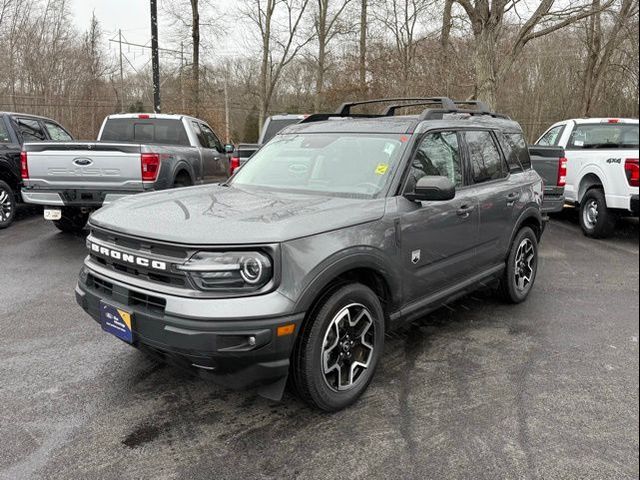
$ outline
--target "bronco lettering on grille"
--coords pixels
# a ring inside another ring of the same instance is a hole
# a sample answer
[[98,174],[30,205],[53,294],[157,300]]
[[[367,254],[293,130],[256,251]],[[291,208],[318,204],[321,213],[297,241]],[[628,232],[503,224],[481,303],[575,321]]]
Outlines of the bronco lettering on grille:
[[167,271],[167,263],[162,261],[150,259],[145,257],[138,256],[115,250],[93,243],[89,243],[91,251],[101,256],[103,256],[126,263],[156,270]]

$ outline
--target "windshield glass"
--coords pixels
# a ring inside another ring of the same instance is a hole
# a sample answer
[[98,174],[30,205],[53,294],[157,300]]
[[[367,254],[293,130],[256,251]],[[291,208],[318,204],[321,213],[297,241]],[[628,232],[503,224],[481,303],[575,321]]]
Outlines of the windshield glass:
[[238,172],[231,181],[232,185],[251,186],[345,196],[372,197],[380,193],[387,185],[399,161],[408,137],[401,135],[353,134],[288,134],[278,136],[256,153]]

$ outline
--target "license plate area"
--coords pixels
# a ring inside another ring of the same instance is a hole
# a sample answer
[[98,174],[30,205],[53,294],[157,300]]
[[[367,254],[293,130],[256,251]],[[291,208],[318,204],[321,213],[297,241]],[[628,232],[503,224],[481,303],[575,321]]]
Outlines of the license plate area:
[[128,343],[133,343],[133,338],[132,328],[133,324],[133,315],[127,311],[101,301],[100,304],[100,317],[102,328],[105,331]]
[[44,216],[45,220],[56,221],[61,219],[62,218],[62,214],[61,209],[57,209],[45,208],[44,211]]

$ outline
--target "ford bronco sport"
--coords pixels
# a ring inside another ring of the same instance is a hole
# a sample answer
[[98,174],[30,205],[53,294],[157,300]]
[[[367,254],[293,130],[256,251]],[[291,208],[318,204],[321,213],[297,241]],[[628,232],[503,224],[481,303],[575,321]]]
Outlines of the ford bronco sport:
[[539,175],[530,168],[529,154],[519,124],[477,102],[454,102],[448,98],[402,99],[401,106],[413,102],[430,107],[418,116],[352,114],[351,108],[360,102],[345,104],[336,114],[316,114],[278,134],[226,183],[124,197],[90,216],[87,256],[76,289],[77,301],[106,331],[169,362],[199,371],[232,388],[259,386],[262,396],[279,399],[289,376],[302,399],[323,410],[336,411],[354,402],[367,387],[382,356],[385,333],[482,285],[495,283],[505,300],[516,303],[525,300],[533,287],[538,267],[538,243],[545,227],[541,211],[543,188]]

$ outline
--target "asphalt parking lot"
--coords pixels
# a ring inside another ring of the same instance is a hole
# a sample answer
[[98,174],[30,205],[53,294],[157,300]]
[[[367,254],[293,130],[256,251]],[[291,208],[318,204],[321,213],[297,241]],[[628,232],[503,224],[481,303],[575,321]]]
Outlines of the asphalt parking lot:
[[416,479],[573,478],[638,478],[639,306],[638,221],[626,220],[614,239],[599,241],[585,239],[570,214],[553,220],[543,239],[539,277],[528,302],[518,306],[504,306],[483,291],[440,310],[387,339],[384,358],[371,387],[354,407],[333,415],[312,411],[289,393],[281,403],[270,402],[251,392],[232,392],[153,361],[104,332],[75,304],[73,287],[85,253],[84,238],[61,234],[34,210],[25,209],[13,226],[0,234],[0,479],[47,478],[119,479],[166,478],[215,479],[354,478]]

